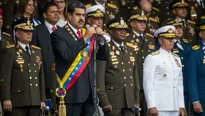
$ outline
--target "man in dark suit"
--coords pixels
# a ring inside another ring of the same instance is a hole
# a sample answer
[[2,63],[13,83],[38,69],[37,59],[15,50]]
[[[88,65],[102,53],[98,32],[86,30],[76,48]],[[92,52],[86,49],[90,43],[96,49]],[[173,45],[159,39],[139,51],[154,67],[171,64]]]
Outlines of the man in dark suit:
[[1,58],[0,63],[1,61],[0,70],[0,100],[3,101],[3,107],[6,112],[7,116],[38,116],[40,109],[45,107],[45,90],[44,77],[42,65],[42,60],[40,48],[35,46],[29,45],[30,42],[32,38],[32,32],[34,29],[28,19],[23,18],[16,21],[14,27],[16,36],[18,41],[17,41],[16,45],[11,45],[6,47],[1,54]]
[[50,34],[59,27],[56,26],[56,24],[59,18],[58,11],[56,4],[52,2],[47,2],[49,3],[44,4],[43,10],[44,22],[36,27],[35,29],[33,38],[31,43],[34,45],[36,45],[41,48],[42,52],[43,65],[45,78],[46,97],[48,99],[52,98],[51,99],[53,104],[54,107],[55,105],[55,97],[56,81],[55,66],[54,61],[55,63],[54,56],[54,55],[52,51],[52,46],[51,41]]
[[[94,95],[95,86],[94,81],[95,76],[94,69],[94,59],[93,44],[94,38],[93,33],[102,34],[103,31],[98,28],[94,27],[90,27],[86,29],[86,30],[82,28],[85,22],[85,8],[84,4],[79,1],[71,1],[68,6],[68,22],[65,27],[58,29],[51,34],[51,37],[54,55],[55,55],[56,71],[57,75],[59,76],[58,81],[59,86],[58,87],[59,90],[66,90],[67,92],[64,99],[65,99],[66,111],[69,116],[92,116],[94,111],[94,105],[96,98]],[[60,91],[56,94],[59,96],[65,92]],[[98,49],[104,48],[103,46]],[[106,53],[102,53],[103,56]]]

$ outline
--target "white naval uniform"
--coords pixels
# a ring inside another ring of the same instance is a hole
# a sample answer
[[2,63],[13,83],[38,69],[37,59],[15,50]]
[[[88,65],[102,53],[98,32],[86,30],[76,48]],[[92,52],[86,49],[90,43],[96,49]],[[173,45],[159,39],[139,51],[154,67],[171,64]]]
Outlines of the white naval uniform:
[[156,107],[159,112],[159,116],[174,116],[177,114],[176,116],[178,116],[179,107],[180,108],[184,108],[183,84],[182,67],[181,62],[179,57],[167,51],[162,48],[161,48],[157,51],[147,56],[144,63],[143,76],[143,86],[148,109],[151,108]]

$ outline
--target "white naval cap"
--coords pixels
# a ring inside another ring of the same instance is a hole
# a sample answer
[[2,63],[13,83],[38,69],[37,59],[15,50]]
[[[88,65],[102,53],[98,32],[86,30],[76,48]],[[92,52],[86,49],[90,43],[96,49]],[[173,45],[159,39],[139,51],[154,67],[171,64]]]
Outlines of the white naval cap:
[[158,38],[159,37],[172,38],[176,37],[175,36],[175,32],[176,28],[174,26],[170,25],[165,25],[167,26],[164,26],[160,28],[155,31],[154,36]]
[[104,17],[105,12],[105,8],[103,7],[101,6],[103,5],[95,5],[93,6],[92,6],[86,9],[86,15],[89,17]]

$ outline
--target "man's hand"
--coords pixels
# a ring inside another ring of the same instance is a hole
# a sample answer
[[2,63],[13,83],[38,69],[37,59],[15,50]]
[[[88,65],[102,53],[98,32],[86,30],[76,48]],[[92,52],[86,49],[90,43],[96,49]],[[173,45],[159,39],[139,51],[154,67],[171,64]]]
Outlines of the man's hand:
[[108,106],[104,106],[103,109],[105,111],[112,111],[112,106],[110,105],[106,105]]
[[185,113],[184,108],[180,108],[179,111],[179,116],[185,116]]
[[151,116],[159,116],[158,109],[157,111],[156,107],[152,107],[154,108],[150,108],[149,111]]
[[3,102],[3,107],[5,111],[7,111],[11,112],[12,110],[12,104],[11,100],[6,100],[4,101]]
[[46,107],[46,106],[44,102],[39,103],[41,104],[40,110],[41,109],[47,108]]
[[92,37],[94,33],[95,35],[96,32],[95,27],[90,27],[86,29],[86,32],[83,38],[84,38],[84,41],[86,41]]
[[199,103],[201,102],[196,102],[198,103],[193,103],[193,108],[195,112],[199,113],[203,112],[203,109],[201,104]]

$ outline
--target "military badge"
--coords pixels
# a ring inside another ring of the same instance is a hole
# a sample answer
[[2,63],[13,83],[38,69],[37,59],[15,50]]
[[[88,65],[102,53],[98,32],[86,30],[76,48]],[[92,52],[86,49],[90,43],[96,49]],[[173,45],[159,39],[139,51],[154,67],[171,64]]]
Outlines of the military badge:
[[119,62],[117,61],[113,62],[111,63],[113,64],[119,64]]
[[110,12],[109,17],[110,19],[114,19],[116,17],[111,13]]
[[118,57],[116,55],[112,55],[111,57],[112,59]]
[[133,62],[135,61],[135,58],[132,56],[130,56],[130,61]]
[[181,65],[180,65],[178,60],[176,58],[175,60],[175,64],[176,62],[177,66],[181,68]]
[[112,63],[114,61],[118,61],[118,59],[116,58],[111,59]]
[[154,49],[156,47],[152,44],[150,44],[148,45],[149,49]]

